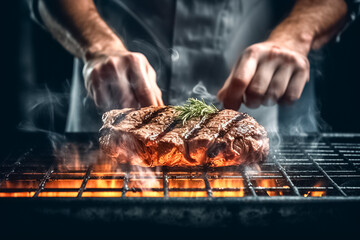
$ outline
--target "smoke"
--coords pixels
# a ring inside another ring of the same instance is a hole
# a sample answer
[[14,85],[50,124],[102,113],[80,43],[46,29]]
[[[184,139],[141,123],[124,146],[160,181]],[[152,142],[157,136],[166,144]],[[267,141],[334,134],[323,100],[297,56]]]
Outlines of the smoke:
[[209,93],[207,90],[207,89],[202,81],[199,81],[198,84],[195,85],[192,90],[190,96],[195,98],[202,99],[209,104],[214,104],[218,109],[222,108],[222,103],[218,101],[217,96]]
[[52,91],[46,86],[42,89],[43,88],[32,89],[32,91],[27,92],[23,93],[23,120],[19,123],[18,128],[19,130],[27,132],[38,132],[43,133],[47,135],[54,149],[58,149],[60,144],[65,141],[65,137],[63,133],[56,127],[58,122],[60,118],[65,119],[67,114],[67,106],[69,95],[65,90],[64,93],[57,93]]
[[186,99],[191,98],[202,99],[208,104],[212,104],[218,108],[218,109],[222,109],[223,108],[222,103],[218,100],[216,95],[209,93],[203,81],[200,81],[190,90],[181,89],[178,91],[183,93],[181,94],[176,94],[176,96],[172,96],[171,102],[172,100],[173,105],[182,105],[185,103]]

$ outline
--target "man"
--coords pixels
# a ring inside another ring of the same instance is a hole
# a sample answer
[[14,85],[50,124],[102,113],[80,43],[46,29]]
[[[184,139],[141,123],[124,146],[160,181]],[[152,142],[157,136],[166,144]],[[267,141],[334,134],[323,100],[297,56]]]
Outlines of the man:
[[[31,4],[35,18],[71,53],[76,57],[72,87],[69,117],[67,127],[67,131],[96,131],[100,124],[99,112],[114,108],[156,106],[165,104],[180,104],[191,95],[192,88],[199,82],[203,82],[211,94],[215,94],[225,107],[248,112],[270,130],[278,130],[278,107],[276,103],[292,103],[303,97],[287,111],[291,125],[293,121],[309,113],[308,108],[314,105],[313,84],[304,88],[310,77],[310,69],[307,55],[311,49],[318,49],[331,39],[341,28],[345,20],[347,6],[344,0],[299,0],[295,1],[249,0],[206,1],[164,0],[147,1],[143,0],[76,0],[34,0]],[[316,131],[312,116],[306,125],[307,131]]]

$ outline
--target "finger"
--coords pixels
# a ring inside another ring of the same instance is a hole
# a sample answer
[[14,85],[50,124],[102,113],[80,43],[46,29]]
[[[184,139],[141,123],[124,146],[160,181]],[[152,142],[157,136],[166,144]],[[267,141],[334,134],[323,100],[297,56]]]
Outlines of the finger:
[[305,85],[308,80],[309,76],[309,73],[306,71],[296,71],[291,78],[288,85],[282,100],[286,102],[287,103],[292,103],[300,98]]
[[276,71],[270,83],[264,98],[262,102],[262,104],[266,106],[270,106],[276,104],[278,101],[284,94],[286,90],[291,77],[293,73],[294,69],[291,64],[282,64]]
[[101,107],[106,109],[107,110],[115,108],[121,107],[118,100],[118,96],[114,96],[114,90],[118,87],[116,86],[120,83],[118,74],[116,70],[115,63],[110,59],[109,59],[103,63],[100,68],[99,73],[99,78],[100,80],[98,90],[98,96],[101,96],[101,100],[102,102]]
[[162,100],[162,94],[160,89],[157,84],[157,79],[155,70],[149,65],[148,66],[148,73],[151,86],[152,91],[155,97],[156,105],[154,106],[160,106],[164,105],[163,101]]
[[100,73],[103,81],[103,85],[107,84],[106,85],[107,89],[107,94],[110,100],[108,108],[112,109],[116,108],[133,107],[139,107],[134,96],[130,85],[123,71],[118,71],[118,65],[121,63],[116,60],[110,58],[105,61],[102,66]]
[[156,105],[156,99],[152,91],[152,90],[146,69],[140,62],[137,62],[135,66],[131,66],[128,72],[128,76],[130,83],[131,86],[137,100],[140,104],[143,108],[143,106],[147,106]]
[[94,68],[85,75],[86,79],[86,88],[88,92],[93,99],[96,106],[100,108],[106,109],[109,102],[108,93],[107,94],[107,89],[103,86],[101,77],[100,76],[98,68]]
[[223,100],[224,106],[226,108],[237,110],[239,109],[242,102],[243,95],[247,87],[254,75],[257,67],[258,61],[257,57],[251,54],[244,54],[238,65],[234,71],[226,81],[224,87],[219,92],[218,96]]
[[120,106],[122,108],[130,107],[131,108],[137,108],[139,105],[134,95],[130,85],[127,81],[118,81],[113,83],[112,82],[111,91],[111,96],[113,100],[113,106],[114,108],[116,104],[116,107]]
[[255,108],[259,107],[262,102],[266,92],[268,88],[272,78],[278,66],[278,62],[276,61],[264,61],[266,62],[259,63],[255,74],[252,80],[246,90],[246,106],[247,106],[251,108]]
[[109,89],[107,85],[105,84],[100,84],[96,89],[95,87],[93,92],[94,96],[94,101],[97,107],[98,107],[104,110],[110,110],[111,106],[111,99]]
[[162,93],[160,89],[158,88],[157,87],[156,94],[156,98],[158,106],[164,106],[164,103],[162,97]]

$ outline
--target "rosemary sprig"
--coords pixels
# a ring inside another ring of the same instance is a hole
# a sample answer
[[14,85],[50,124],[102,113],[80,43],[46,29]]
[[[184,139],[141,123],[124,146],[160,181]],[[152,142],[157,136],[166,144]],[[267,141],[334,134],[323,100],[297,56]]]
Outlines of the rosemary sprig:
[[194,98],[190,98],[186,101],[188,102],[182,106],[174,106],[174,107],[179,113],[178,118],[182,121],[183,125],[187,122],[186,121],[194,117],[202,117],[219,111],[213,104],[209,105],[206,104],[204,100],[199,100]]

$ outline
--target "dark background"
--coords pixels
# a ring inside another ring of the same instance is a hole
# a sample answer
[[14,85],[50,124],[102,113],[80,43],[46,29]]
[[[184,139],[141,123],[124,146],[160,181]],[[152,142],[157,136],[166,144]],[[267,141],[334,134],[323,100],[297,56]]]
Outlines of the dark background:
[[[34,126],[52,131],[63,132],[67,110],[69,85],[71,77],[73,58],[44,30],[31,20],[25,1],[16,0],[2,2],[4,8],[1,17],[2,31],[1,44],[2,48],[1,79],[1,121],[3,146],[6,147],[6,143],[16,139],[16,132],[20,129],[31,129],[35,130]],[[324,54],[323,69],[321,73],[322,77],[316,84],[319,108],[322,118],[334,132],[360,132],[360,116],[359,112],[360,79],[359,75],[360,67],[359,57],[360,53],[360,18],[351,24],[343,34],[339,43],[332,41],[322,50]],[[32,119],[35,124],[28,124],[28,119]]]

